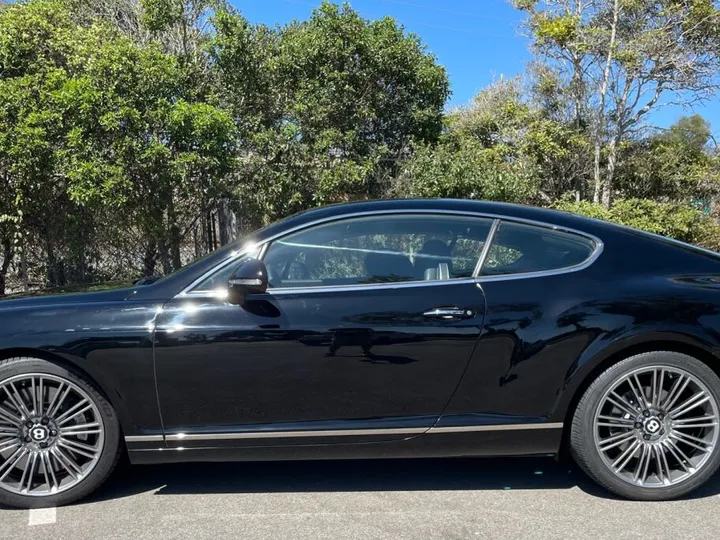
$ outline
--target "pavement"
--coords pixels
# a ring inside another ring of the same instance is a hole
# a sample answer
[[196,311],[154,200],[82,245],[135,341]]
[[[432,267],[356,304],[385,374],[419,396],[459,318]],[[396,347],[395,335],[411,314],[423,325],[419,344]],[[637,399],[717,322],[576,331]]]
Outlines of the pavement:
[[720,475],[684,501],[643,503],[618,500],[592,483],[572,465],[547,458],[520,459],[460,459],[203,464],[136,466],[123,465],[91,498],[65,508],[34,510],[0,509],[0,539],[195,539],[333,539],[587,539],[720,538]]

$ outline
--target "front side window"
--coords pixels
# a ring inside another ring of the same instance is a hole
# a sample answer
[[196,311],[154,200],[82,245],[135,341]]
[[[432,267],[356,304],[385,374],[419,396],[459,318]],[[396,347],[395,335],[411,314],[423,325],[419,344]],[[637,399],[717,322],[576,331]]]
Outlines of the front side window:
[[297,232],[275,241],[270,245],[264,258],[271,288],[281,288],[369,284],[419,281],[435,281],[471,277],[493,220],[455,216],[409,215],[383,215],[331,222]]
[[588,260],[596,249],[596,243],[592,240],[580,235],[532,225],[503,221],[496,233],[481,272],[481,276],[507,275],[556,270],[576,266]]

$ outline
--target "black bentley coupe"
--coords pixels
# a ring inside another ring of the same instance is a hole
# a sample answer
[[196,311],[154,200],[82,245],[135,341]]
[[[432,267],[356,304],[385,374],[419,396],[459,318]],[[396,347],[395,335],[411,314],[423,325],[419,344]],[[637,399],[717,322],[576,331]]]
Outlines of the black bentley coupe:
[[100,486],[124,452],[136,464],[185,461],[267,460],[560,454],[565,447],[588,475],[614,493],[633,499],[658,500],[683,496],[707,481],[719,466],[720,348],[720,255],[665,238],[556,211],[503,204],[454,200],[395,200],[333,206],[301,213],[259,231],[151,284],[101,292],[7,299],[0,303],[0,503],[18,507],[54,506],[77,500]]

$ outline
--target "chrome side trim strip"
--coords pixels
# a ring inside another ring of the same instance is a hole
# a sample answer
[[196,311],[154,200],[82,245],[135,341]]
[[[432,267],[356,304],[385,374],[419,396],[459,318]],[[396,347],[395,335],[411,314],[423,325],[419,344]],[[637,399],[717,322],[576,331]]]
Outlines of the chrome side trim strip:
[[[165,440],[170,441],[209,441],[255,439],[311,438],[328,437],[391,435],[411,435],[447,433],[477,432],[552,429],[560,429],[564,426],[562,422],[556,423],[542,423],[487,425],[439,427],[362,429],[343,430],[271,431],[230,433],[205,433],[199,434],[176,433],[166,435]],[[163,442],[163,436],[137,436],[124,438],[128,442]]]
[[283,438],[337,437],[340,436],[362,436],[403,434],[410,435],[417,435],[427,432],[429,428],[399,428],[397,429],[367,429],[343,430],[299,431],[275,431],[232,433],[196,434],[189,434],[181,433],[166,435],[166,441],[221,440],[254,439]]
[[494,431],[532,430],[547,429],[559,429],[563,428],[563,422],[556,423],[542,423],[520,424],[487,425],[469,426],[432,427],[427,434],[446,433],[479,432]]
[[486,260],[488,256],[497,231],[501,223],[501,219],[495,219],[492,224],[485,242],[482,249],[472,276],[478,277]]
[[143,435],[141,436],[125,436],[124,438],[126,443],[154,442],[164,442],[164,435]]
[[[465,216],[477,218],[486,218],[502,221],[523,223],[579,235],[594,241],[596,245],[596,249],[584,263],[573,267],[534,273],[518,274],[495,276],[478,276],[476,280],[495,281],[536,277],[540,275],[556,275],[581,270],[589,266],[596,260],[603,250],[603,242],[597,237],[589,233],[567,227],[540,221],[496,214],[456,210],[432,209],[392,209],[394,210],[367,211],[327,217],[293,227],[264,240],[259,244],[243,247],[195,280],[174,297],[211,298],[218,298],[218,293],[211,291],[192,292],[192,288],[252,249],[260,249],[258,256],[262,261],[270,243],[277,239],[297,231],[323,223],[348,219],[356,217],[393,214],[404,215],[428,214]],[[375,288],[378,284],[372,285],[352,285],[356,287]],[[489,251],[491,242],[489,238],[486,242]],[[316,291],[320,288],[307,288],[308,291]],[[417,282],[424,285],[430,282]]]

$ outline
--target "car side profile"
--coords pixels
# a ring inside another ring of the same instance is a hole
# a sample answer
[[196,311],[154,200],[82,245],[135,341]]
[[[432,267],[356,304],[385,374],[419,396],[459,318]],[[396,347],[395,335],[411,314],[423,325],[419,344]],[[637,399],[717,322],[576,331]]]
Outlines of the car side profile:
[[718,430],[720,383],[720,254],[639,231],[552,210],[466,200],[392,200],[337,205],[304,212],[265,228],[151,284],[100,292],[13,298],[0,301],[0,503],[19,508],[64,505],[88,495],[104,481],[124,452],[134,464],[205,461],[532,455],[559,455],[566,447],[582,469],[604,487],[626,498],[659,501],[684,496],[708,480],[719,467]]

